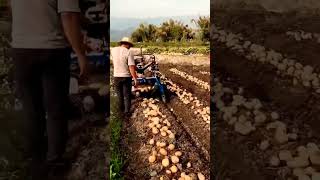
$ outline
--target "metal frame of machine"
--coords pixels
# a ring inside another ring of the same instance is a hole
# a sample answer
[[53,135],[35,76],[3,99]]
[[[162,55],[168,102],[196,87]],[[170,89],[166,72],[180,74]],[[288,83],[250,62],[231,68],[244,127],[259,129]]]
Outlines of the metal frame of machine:
[[[152,54],[142,54],[141,50],[141,54],[135,57],[136,66],[136,70],[138,74],[142,75],[143,76],[137,78],[138,82],[138,85],[132,87],[132,93],[137,96],[141,96],[144,92],[143,90],[142,92],[141,86],[146,86],[150,90],[145,92],[150,95],[149,91],[151,91],[151,95],[157,94],[161,99],[163,102],[167,102],[166,90],[166,86],[163,82],[162,84],[159,74],[159,68],[154,55]],[[149,70],[149,75],[145,77],[146,70]]]

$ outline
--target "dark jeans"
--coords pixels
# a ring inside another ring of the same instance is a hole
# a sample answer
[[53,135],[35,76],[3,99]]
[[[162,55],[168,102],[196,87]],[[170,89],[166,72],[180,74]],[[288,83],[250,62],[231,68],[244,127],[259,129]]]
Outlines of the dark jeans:
[[[69,67],[70,62],[69,57],[70,53],[70,49],[12,49],[12,55],[15,68],[15,75],[17,86],[17,95],[19,99],[21,99],[23,106],[23,116],[26,121],[27,126],[26,129],[27,150],[28,154],[35,161],[44,160],[45,156],[49,159],[54,159],[62,156],[65,151],[66,142],[68,133],[67,118],[68,101],[70,73]],[[45,132],[47,132],[47,137],[46,139]]]
[[131,102],[131,95],[132,81],[131,77],[114,77],[114,84],[116,93],[118,97],[118,107],[119,112],[125,113],[129,113],[130,112]]

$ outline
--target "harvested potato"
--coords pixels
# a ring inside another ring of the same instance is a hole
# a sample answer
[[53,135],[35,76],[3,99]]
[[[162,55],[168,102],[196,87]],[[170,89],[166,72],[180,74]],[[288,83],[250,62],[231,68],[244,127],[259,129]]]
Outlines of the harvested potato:
[[175,136],[172,132],[170,135],[169,133],[169,138],[172,139],[176,138],[175,137]]
[[174,164],[173,167],[172,165],[170,169],[172,173],[176,173],[178,170],[178,169]]
[[189,168],[191,167],[191,163],[189,161],[187,164],[188,169]]
[[167,156],[166,155],[168,154],[166,150],[163,148],[162,147],[159,151],[161,155]]
[[160,126],[162,125],[158,124],[155,126],[160,129],[162,127]]
[[163,131],[161,132],[161,136],[165,137],[166,135],[167,137],[167,133]]
[[183,154],[182,153],[181,151],[177,151],[176,153],[175,151],[175,155],[179,157]]
[[280,162],[280,160],[277,156],[273,156],[271,157],[269,162],[271,166],[275,167],[279,166]]
[[171,161],[175,164],[179,162],[179,158],[176,156],[171,156]]
[[166,143],[165,142],[161,142],[159,145],[161,146],[159,147],[165,147],[166,145]]
[[149,161],[150,163],[154,163],[156,160],[156,156],[152,155],[153,156],[149,156]]
[[170,170],[166,170],[166,174],[171,174],[171,171]]
[[198,175],[198,179],[201,180],[205,180],[205,176],[201,173],[199,171]]
[[192,173],[190,173],[189,176],[190,176],[192,180],[198,180],[198,178],[196,174]]
[[168,167],[170,163],[168,158],[166,158],[162,160],[162,166],[164,167]]
[[174,144],[170,144],[168,147],[168,148],[170,151],[174,150],[175,147]]
[[148,127],[151,128],[153,128],[155,126],[154,123],[149,123]]
[[154,134],[158,134],[159,132],[158,128],[154,127],[152,129],[152,133]]
[[152,155],[156,156],[158,154],[157,151],[153,150],[155,151],[152,151]]
[[153,145],[155,141],[153,140],[155,139],[150,139],[149,144],[152,145]]

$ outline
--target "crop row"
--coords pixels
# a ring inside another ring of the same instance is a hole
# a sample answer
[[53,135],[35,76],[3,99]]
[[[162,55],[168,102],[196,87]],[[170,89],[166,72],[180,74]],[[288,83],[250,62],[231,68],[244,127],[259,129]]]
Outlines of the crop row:
[[265,47],[246,40],[238,34],[236,34],[214,27],[213,30],[213,40],[223,43],[230,49],[236,52],[237,55],[243,56],[247,59],[251,61],[267,64],[271,65],[277,69],[277,73],[281,74],[291,79],[293,85],[301,84],[306,87],[310,87],[314,89],[318,93],[320,93],[320,74],[314,70],[316,69],[310,65],[305,65],[301,64],[298,60],[290,58],[274,50],[265,48]]

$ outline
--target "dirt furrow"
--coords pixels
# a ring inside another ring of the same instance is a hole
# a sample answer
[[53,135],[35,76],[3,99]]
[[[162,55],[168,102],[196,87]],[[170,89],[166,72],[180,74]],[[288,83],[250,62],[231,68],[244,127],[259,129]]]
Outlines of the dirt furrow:
[[[199,172],[206,176],[206,179],[209,179],[209,163],[203,156],[200,149],[195,145],[191,137],[179,123],[174,115],[164,104],[155,101],[154,103],[159,109],[159,111],[164,119],[171,123],[165,127],[169,127],[170,133],[174,133],[174,139],[168,138],[165,136],[153,133],[150,128],[150,120],[147,119],[145,114],[146,108],[140,103],[144,100],[137,99],[134,104],[135,110],[133,116],[127,121],[124,122],[123,139],[122,144],[126,151],[127,157],[126,179],[158,179],[161,177],[165,179],[179,178],[182,172],[190,176],[197,176]],[[169,158],[178,151],[182,151],[182,155],[179,158],[179,162],[175,164],[178,170],[176,173],[171,169],[173,161],[169,161],[171,165],[167,167],[164,165],[162,160],[167,157]],[[160,155],[160,151],[157,142],[164,142],[167,144],[164,148],[169,155]],[[149,158],[153,153],[153,151],[156,151],[155,158],[156,158],[155,162],[151,163]],[[174,150],[170,150],[165,147],[169,144],[174,144]],[[151,139],[155,140],[151,145],[150,141]],[[163,121],[159,123],[164,127]]]

